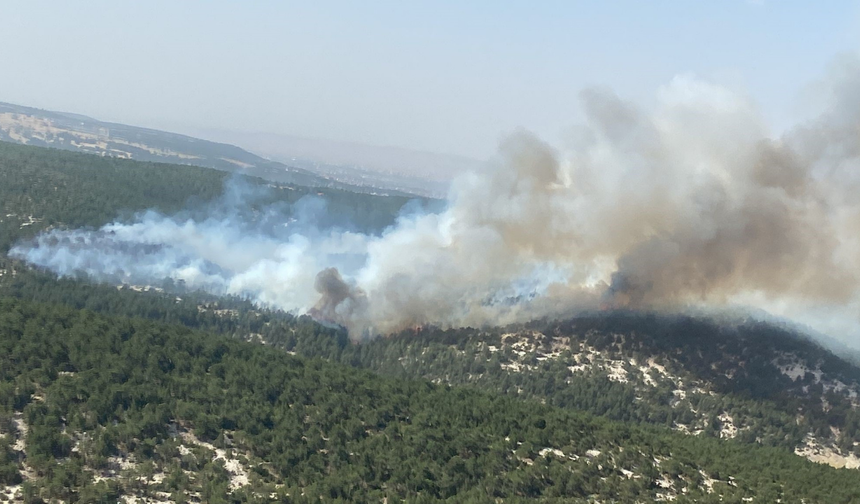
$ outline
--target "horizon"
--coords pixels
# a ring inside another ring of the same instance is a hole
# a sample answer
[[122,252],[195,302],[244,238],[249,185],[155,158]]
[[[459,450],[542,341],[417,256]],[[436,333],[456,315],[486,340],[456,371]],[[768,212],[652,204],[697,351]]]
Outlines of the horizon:
[[530,130],[553,145],[564,145],[583,116],[579,91],[591,88],[608,89],[646,109],[656,106],[652,96],[678,76],[690,76],[746,94],[759,107],[774,136],[807,116],[809,90],[841,54],[857,52],[860,12],[856,1],[826,3],[740,1],[716,5],[641,4],[554,3],[532,6],[503,3],[465,5],[373,2],[356,6],[343,1],[312,6],[269,2],[238,6],[219,2],[154,2],[143,6],[102,2],[75,5],[58,2],[8,2],[0,6],[0,15],[11,21],[0,36],[3,46],[15,49],[0,54],[0,65],[23,78],[0,81],[0,101],[85,115],[106,121],[190,134],[208,129],[244,134],[251,132],[460,156],[483,161],[495,155],[500,139],[518,129]]

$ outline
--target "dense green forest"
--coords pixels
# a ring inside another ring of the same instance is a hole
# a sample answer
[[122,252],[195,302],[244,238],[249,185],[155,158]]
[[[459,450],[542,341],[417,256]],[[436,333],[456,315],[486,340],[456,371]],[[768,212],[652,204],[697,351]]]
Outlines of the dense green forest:
[[[372,370],[393,377],[439,381],[541,401],[618,420],[649,423],[719,437],[724,426],[719,416],[727,413],[733,420],[737,440],[793,449],[802,444],[808,433],[837,446],[846,454],[860,450],[860,414],[852,405],[851,390],[825,390],[826,381],[816,383],[811,373],[796,382],[779,372],[772,362],[780,355],[792,354],[819,365],[823,378],[849,384],[860,382],[860,369],[794,332],[767,324],[751,323],[729,328],[705,319],[625,313],[578,317],[564,322],[539,321],[521,327],[441,330],[429,327],[353,345],[343,330],[323,326],[306,317],[261,309],[239,298],[220,298],[197,292],[173,293],[143,292],[69,279],[58,280],[49,274],[22,269],[12,278],[0,279],[0,295],[170,323],[265,343],[290,352]],[[624,366],[627,381],[611,380],[608,371],[597,366],[573,373],[582,345]],[[654,377],[629,364],[631,360],[645,363],[656,358],[669,374]],[[828,401],[827,409],[821,407],[822,397]]]
[[[522,326],[481,330],[467,329],[409,331],[371,344],[386,348],[364,353],[363,365],[395,375],[441,380],[451,384],[473,384],[483,389],[543,400],[555,405],[588,411],[616,419],[659,424],[718,437],[726,435],[721,415],[731,418],[731,436],[746,442],[794,448],[802,444],[808,434],[837,444],[846,453],[860,454],[860,414],[854,406],[860,369],[793,331],[755,321],[733,326],[701,318],[632,313],[601,313],[560,321],[541,321]],[[794,381],[775,365],[787,355],[795,356],[821,374],[808,373]],[[595,365],[574,373],[588,352],[597,353],[609,366]]]
[[[115,502],[120,494],[176,501],[432,501],[485,502],[539,498],[551,502],[649,502],[659,498],[688,502],[854,502],[860,499],[858,472],[811,463],[791,453],[811,436],[846,455],[860,450],[860,421],[850,393],[860,380],[859,368],[788,329],[748,322],[730,325],[696,318],[624,313],[588,315],[505,328],[420,329],[353,345],[342,329],[324,326],[305,316],[264,309],[240,298],[219,298],[203,293],[87,283],[86,279],[59,278],[4,256],[10,245],[48,227],[98,226],[152,207],[167,214],[185,208],[203,208],[222,194],[226,174],[201,168],[129,161],[0,143],[0,309],[0,484],[27,501]],[[374,233],[391,224],[407,199],[245,181],[264,190],[254,204],[294,203],[307,194],[324,197],[335,223]],[[814,370],[793,381],[778,367],[796,365],[795,359]]]
[[[50,227],[97,227],[117,219],[130,219],[138,211],[153,209],[169,214],[185,208],[201,207],[221,194],[230,175],[213,169],[127,160],[0,142],[0,252],[5,253],[15,241]],[[308,195],[319,196],[327,201],[329,215],[333,216],[335,224],[350,225],[363,232],[378,232],[393,223],[399,211],[410,199],[403,196],[377,196],[332,189],[272,184],[260,179],[241,177],[246,182],[267,190],[265,196],[254,201],[260,205],[282,202],[289,205]]]
[[[860,497],[860,482],[854,472],[813,464],[779,449],[748,446],[611,421],[550,406],[472,390],[436,386],[424,381],[389,379],[341,365],[291,356],[276,349],[191,330],[186,327],[6,299],[0,302],[0,425],[4,431],[2,477],[7,485],[21,482],[20,464],[9,439],[23,437],[30,477],[23,491],[30,500],[53,498],[83,502],[106,501],[126,492],[195,496],[209,502],[281,499],[289,501],[411,499],[417,502],[450,499],[480,502],[501,498],[529,497],[562,502],[599,495],[603,501],[649,501],[661,493],[677,494],[679,502],[735,501],[752,496],[771,502],[853,502]],[[208,445],[235,455],[248,470],[248,484],[231,490],[230,473],[206,451]],[[97,475],[110,474],[120,465],[119,478],[96,482]],[[26,435],[16,431],[17,417],[26,422]],[[124,466],[117,459],[134,461]]]

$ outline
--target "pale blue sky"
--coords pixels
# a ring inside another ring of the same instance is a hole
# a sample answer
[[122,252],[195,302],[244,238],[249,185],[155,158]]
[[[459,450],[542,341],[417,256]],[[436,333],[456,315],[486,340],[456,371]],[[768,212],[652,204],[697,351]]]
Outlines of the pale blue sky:
[[103,119],[182,131],[204,128],[268,132],[405,147],[485,158],[492,154],[500,136],[520,126],[556,143],[579,118],[578,91],[587,86],[605,86],[647,108],[658,87],[680,73],[690,73],[748,91],[777,129],[791,123],[798,94],[813,80],[822,76],[834,56],[859,49],[860,13],[857,1],[761,1],[475,2],[264,2],[180,1],[121,2],[9,1],[0,2],[0,101],[82,113]]

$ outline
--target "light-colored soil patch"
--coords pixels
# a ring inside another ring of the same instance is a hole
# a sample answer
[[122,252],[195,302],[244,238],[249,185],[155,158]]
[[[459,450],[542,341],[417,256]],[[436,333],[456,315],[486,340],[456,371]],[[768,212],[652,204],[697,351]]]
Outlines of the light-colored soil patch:
[[807,436],[803,445],[795,449],[795,453],[800,456],[804,457],[811,461],[818,463],[826,464],[836,468],[856,469],[860,468],[860,458],[853,454],[844,455],[839,453],[832,447],[823,445],[817,441],[814,437]]
[[[234,450],[226,450],[217,448],[210,443],[202,441],[192,433],[186,431],[179,434],[185,444],[199,446],[214,452],[213,461],[222,461],[226,470],[230,475],[230,487],[235,490],[249,484],[249,477],[247,469],[238,458],[235,458]],[[183,449],[188,450],[186,446],[180,446],[180,453],[183,453]]]

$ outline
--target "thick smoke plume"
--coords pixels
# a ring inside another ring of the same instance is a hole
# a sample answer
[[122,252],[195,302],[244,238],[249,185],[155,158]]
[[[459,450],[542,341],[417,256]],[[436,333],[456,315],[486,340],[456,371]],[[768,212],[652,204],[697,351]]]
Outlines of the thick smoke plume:
[[828,105],[822,114],[774,139],[753,104],[743,96],[690,77],[678,77],[659,91],[656,108],[649,114],[601,89],[581,93],[587,124],[576,130],[563,153],[523,131],[504,140],[499,155],[482,173],[466,173],[454,182],[444,212],[402,214],[396,224],[377,236],[315,225],[312,218],[324,210],[318,200],[303,200],[286,215],[281,208],[263,209],[264,218],[249,219],[241,213],[246,195],[227,195],[207,217],[145,213],[134,223],[114,223],[97,230],[52,230],[14,248],[12,254],[62,274],[83,272],[97,279],[140,283],[169,278],[212,292],[242,294],[268,305],[306,313],[346,326],[356,338],[429,323],[447,326],[499,324],[602,307],[668,309],[693,305],[752,305],[808,323],[821,330],[860,335],[860,96],[860,64],[846,59],[817,90]]

